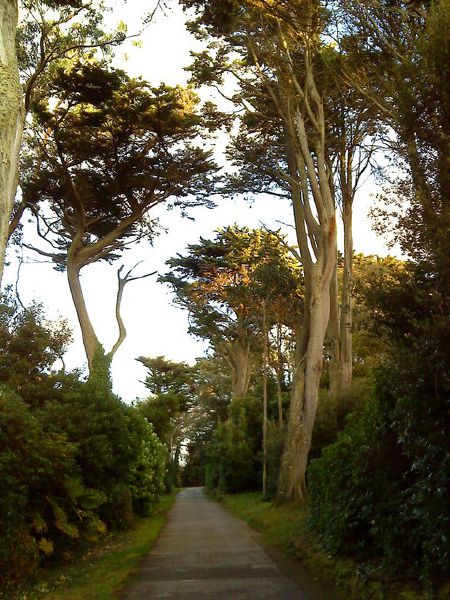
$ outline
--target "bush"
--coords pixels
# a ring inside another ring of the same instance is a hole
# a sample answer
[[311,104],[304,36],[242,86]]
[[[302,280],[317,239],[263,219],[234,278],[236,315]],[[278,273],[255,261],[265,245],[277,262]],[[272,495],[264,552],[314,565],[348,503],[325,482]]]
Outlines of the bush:
[[[162,451],[146,421],[133,407],[125,405],[120,399],[94,380],[90,380],[84,384],[80,384],[77,391],[66,394],[62,401],[47,403],[42,411],[51,430],[57,432],[65,432],[68,438],[76,447],[76,461],[85,482],[88,486],[95,487],[105,494],[106,500],[100,510],[101,518],[111,527],[126,527],[131,525],[133,517],[133,503],[140,506],[148,495],[150,503],[162,489],[158,483],[163,463],[158,464],[158,472],[145,473],[145,466],[151,468],[162,459]],[[143,506],[139,509],[145,512]]]
[[337,395],[330,394],[328,390],[320,389],[319,394],[319,401],[315,420],[310,453],[310,459],[316,458],[320,456],[323,449],[336,441],[338,436],[338,433],[344,429],[350,414],[361,413],[367,403],[373,396],[373,383],[371,378],[355,378],[349,388]]
[[85,540],[91,541],[106,528],[95,512],[105,499],[102,494],[83,485],[75,459],[76,447],[68,441],[64,434],[47,432],[39,419],[31,413],[30,407],[11,392],[1,390],[0,397],[0,478],[2,485],[0,508],[0,533],[2,542],[0,548],[0,569],[3,579],[0,588],[4,590],[13,589],[33,572],[41,558],[64,553],[76,543]]
[[[408,358],[399,356],[398,363],[380,372],[376,390],[376,400],[369,402],[361,416],[355,417],[349,426],[340,434],[337,442],[324,450],[321,458],[312,462],[307,476],[311,498],[311,524],[321,535],[325,546],[334,553],[344,553],[375,562],[388,572],[435,581],[449,576],[450,540],[450,521],[447,508],[450,491],[450,455],[447,435],[449,402],[444,387],[436,386],[436,375],[424,359],[414,365],[414,353],[408,353]],[[414,368],[423,375],[413,379],[409,376]]]
[[257,489],[260,487],[261,475],[260,455],[261,449],[261,426],[259,400],[252,398],[242,398],[233,400],[230,406],[230,415],[228,420],[219,424],[209,445],[207,451],[206,485],[211,489],[216,489],[222,493],[230,493]]
[[112,394],[109,373],[109,359],[102,352],[98,353],[94,371],[87,383],[81,382],[75,374],[54,373],[51,368],[68,338],[65,326],[54,327],[43,319],[41,307],[21,311],[9,301],[0,305],[0,535],[0,589],[9,595],[34,572],[37,565],[48,557],[69,558],[81,544],[95,542],[108,527],[126,527],[132,524],[134,511],[146,514],[161,491],[165,471],[164,450],[144,417]]
[[143,418],[139,416],[142,433],[140,453],[129,473],[130,488],[134,513],[140,516],[148,516],[152,507],[158,500],[160,495],[164,490],[164,483],[166,467],[166,449],[158,437],[153,431],[152,426]]

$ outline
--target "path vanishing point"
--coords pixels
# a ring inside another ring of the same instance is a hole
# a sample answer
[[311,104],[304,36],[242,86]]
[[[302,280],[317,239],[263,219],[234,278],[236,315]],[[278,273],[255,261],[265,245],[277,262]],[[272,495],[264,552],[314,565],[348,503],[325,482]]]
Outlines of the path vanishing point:
[[168,521],[158,541],[144,562],[141,572],[131,581],[124,595],[125,600],[158,600],[163,599],[186,600],[312,600],[294,581],[283,574],[279,568],[255,539],[255,535],[246,524],[234,517],[222,506],[208,499],[200,488],[190,488],[180,492],[168,516]]

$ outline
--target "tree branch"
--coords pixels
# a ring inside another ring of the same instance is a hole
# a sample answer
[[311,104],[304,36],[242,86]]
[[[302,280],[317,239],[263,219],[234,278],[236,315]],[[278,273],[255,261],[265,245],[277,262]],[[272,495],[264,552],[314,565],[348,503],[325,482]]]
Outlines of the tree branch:
[[121,305],[125,286],[128,282],[146,278],[157,273],[156,271],[139,276],[130,277],[133,271],[142,261],[135,264],[122,278],[121,274],[124,267],[123,265],[119,268],[117,273],[118,283],[118,288],[116,300],[116,308],[115,306],[116,318],[119,329],[119,334],[117,340],[108,354],[108,358],[112,360],[112,359],[119,348],[122,344],[126,337],[127,332],[121,315]]

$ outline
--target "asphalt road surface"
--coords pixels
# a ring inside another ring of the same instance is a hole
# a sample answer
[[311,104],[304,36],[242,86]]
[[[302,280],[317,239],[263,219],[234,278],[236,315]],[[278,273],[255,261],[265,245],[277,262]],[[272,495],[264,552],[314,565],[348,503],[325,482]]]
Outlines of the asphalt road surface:
[[201,488],[190,488],[180,492],[174,506],[169,514],[168,521],[159,539],[143,565],[142,571],[130,583],[123,597],[127,600],[157,600],[164,599],[187,600],[313,600],[294,581],[285,576],[257,541],[255,535],[246,524],[229,514],[226,509],[206,497]]

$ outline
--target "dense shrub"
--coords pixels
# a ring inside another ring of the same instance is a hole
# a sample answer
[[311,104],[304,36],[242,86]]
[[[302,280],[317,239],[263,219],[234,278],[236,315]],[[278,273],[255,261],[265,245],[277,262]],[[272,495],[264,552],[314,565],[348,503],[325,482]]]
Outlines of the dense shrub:
[[280,428],[279,423],[277,422],[269,421],[268,424],[267,438],[266,457],[267,482],[266,495],[266,499],[273,498],[276,496],[277,491],[281,459],[285,441],[285,428]]
[[449,575],[450,553],[450,520],[447,509],[450,492],[450,449],[447,435],[449,422],[449,397],[436,389],[436,373],[423,369],[424,364],[413,366],[422,372],[422,379],[410,379],[413,357],[409,353],[408,360],[383,371],[377,385],[377,400],[369,403],[362,414],[354,420],[340,436],[335,444],[325,448],[320,459],[313,461],[309,469],[308,483],[311,496],[311,523],[320,532],[325,546],[333,552],[354,555],[381,565],[383,569],[407,576],[436,580]]
[[[105,494],[106,500],[100,509],[100,515],[109,526],[116,527],[130,526],[133,516],[133,502],[141,506],[140,511],[144,511],[142,504],[147,495],[150,503],[162,490],[160,484],[162,449],[146,421],[133,407],[125,405],[119,398],[92,379],[80,385],[77,391],[66,394],[61,401],[47,403],[42,410],[51,432],[64,432],[68,438],[76,447],[75,457],[84,481],[88,486],[95,487]],[[151,466],[158,463],[158,473],[144,474],[145,465]],[[141,484],[145,484],[143,490],[138,489]]]
[[337,394],[331,394],[328,390],[322,389],[319,392],[319,401],[315,420],[310,453],[310,459],[320,457],[322,449],[337,441],[338,433],[345,428],[348,416],[352,413],[360,413],[373,395],[373,385],[372,378],[355,378],[349,388]]
[[76,446],[70,443],[64,433],[48,433],[39,417],[32,414],[29,406],[11,392],[3,389],[0,394],[0,479],[2,483],[0,510],[0,572],[3,578],[0,589],[9,589],[32,573],[40,558],[51,555],[65,553],[81,540],[92,541],[106,529],[96,512],[106,497],[97,491],[88,488],[81,482],[81,474],[75,460]]
[[133,512],[140,516],[147,516],[151,509],[152,505],[156,503],[160,495],[164,489],[164,485],[166,466],[166,450],[164,445],[160,441],[157,435],[153,431],[152,426],[144,419],[139,417],[140,425],[142,429],[142,433],[140,451],[129,473],[128,479],[133,503]]
[[219,424],[207,449],[206,484],[209,488],[228,493],[257,489],[260,485],[261,475],[261,464],[260,460],[261,448],[261,410],[260,401],[255,398],[240,398],[232,401],[229,411],[229,417],[226,421]]
[[427,263],[408,263],[394,282],[386,281],[384,287],[372,287],[366,301],[377,313],[379,326],[386,334],[385,363],[378,372],[374,399],[359,418],[355,418],[334,444],[323,451],[322,457],[311,464],[308,478],[311,495],[312,524],[321,534],[324,542],[330,550],[370,559],[387,570],[396,572],[396,577],[420,577],[429,581],[437,581],[450,576],[450,517],[448,511],[450,492],[450,365],[449,357],[450,333],[448,322],[450,292],[448,275],[438,272],[435,265]]
[[108,358],[101,354],[89,382],[82,382],[77,375],[52,371],[52,364],[64,347],[66,331],[46,322],[39,306],[29,310],[21,310],[9,301],[0,305],[0,590],[8,597],[32,574],[39,563],[50,558],[68,558],[83,544],[95,542],[107,527],[130,526],[135,513],[146,515],[162,490],[165,468],[164,449],[144,417],[111,393]]

